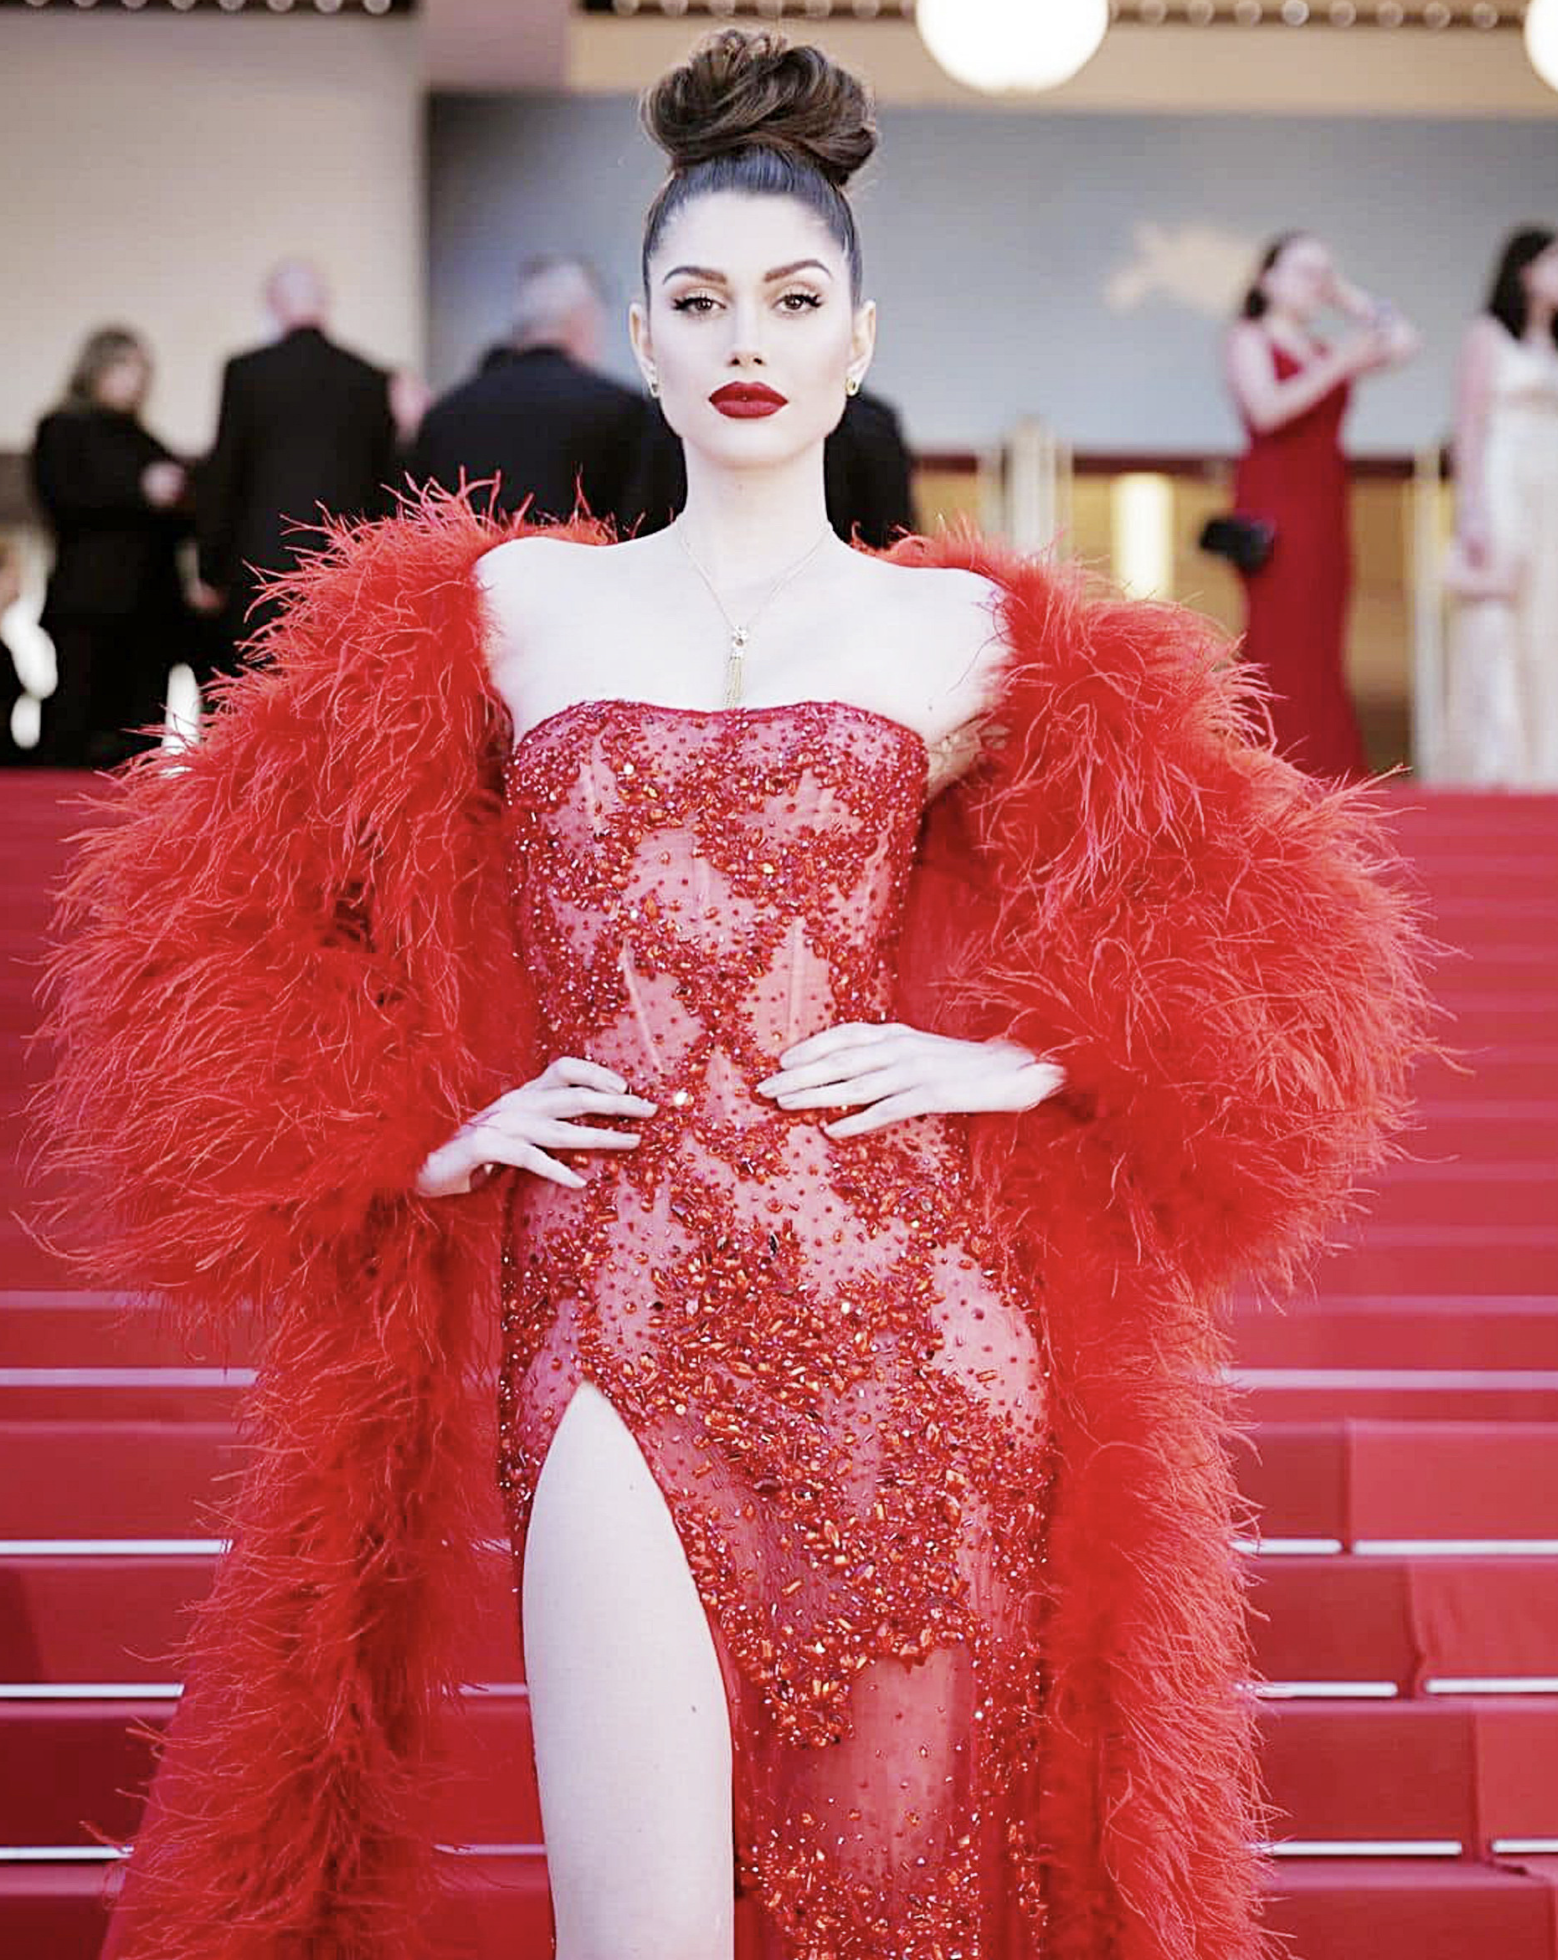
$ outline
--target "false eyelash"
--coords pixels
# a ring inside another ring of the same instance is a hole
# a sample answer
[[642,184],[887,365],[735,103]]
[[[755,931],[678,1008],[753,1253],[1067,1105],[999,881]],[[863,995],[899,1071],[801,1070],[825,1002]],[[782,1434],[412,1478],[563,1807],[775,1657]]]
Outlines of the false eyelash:
[[[710,301],[710,295],[694,293],[680,296],[671,300],[672,310],[679,312],[689,312],[696,308],[701,310],[701,302]],[[815,310],[823,304],[822,296],[808,292],[797,291],[782,295],[779,304],[784,305],[788,300],[795,299],[803,301],[805,310]]]

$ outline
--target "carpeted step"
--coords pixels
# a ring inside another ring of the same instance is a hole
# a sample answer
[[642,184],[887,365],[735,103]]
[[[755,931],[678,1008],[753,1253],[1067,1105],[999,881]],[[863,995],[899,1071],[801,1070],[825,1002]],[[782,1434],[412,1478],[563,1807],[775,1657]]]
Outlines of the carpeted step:
[[1558,1424],[1504,1423],[1328,1421],[1267,1424],[1237,1448],[1236,1466],[1241,1488],[1261,1509],[1264,1539],[1335,1539],[1350,1547],[1360,1541],[1558,1541]]
[[[1533,1681],[1558,1677],[1558,1556],[1260,1556],[1251,1562],[1254,1655],[1258,1676],[1271,1683],[1392,1684],[1400,1691],[1474,1681]],[[141,1557],[0,1557],[0,1684],[178,1684],[177,1647],[191,1608],[211,1587],[217,1557],[163,1554]],[[523,1679],[511,1556],[500,1546],[481,1559],[482,1589],[469,1603],[460,1669],[467,1681]]]
[[[1245,1417],[1263,1427],[1273,1423],[1327,1419],[1460,1422],[1465,1423],[1558,1422],[1558,1371],[1401,1368],[1262,1368],[1242,1366],[1231,1372]],[[12,1406],[0,1389],[0,1408]]]
[[[1558,1369],[1558,1299],[1542,1294],[1527,1297],[1465,1293],[1352,1295],[1323,1284],[1318,1294],[1302,1293],[1277,1305],[1244,1298],[1235,1303],[1232,1325],[1236,1361],[1250,1367],[1384,1367]],[[240,1335],[220,1354],[209,1344],[188,1346],[166,1314],[142,1301],[60,1287],[0,1291],[0,1368],[111,1367],[253,1366],[255,1346]],[[1546,1166],[1501,1166],[1507,1176],[1530,1173],[1519,1188],[1534,1206],[1549,1190],[1558,1204],[1558,1181]]]
[[1505,1557],[1427,1556],[1404,1558],[1358,1555],[1256,1558],[1250,1565],[1253,1647],[1258,1674],[1269,1683],[1392,1684],[1400,1693],[1453,1691],[1456,1685],[1551,1681],[1558,1678],[1558,1554]]
[[207,1344],[192,1347],[181,1337],[169,1316],[150,1304],[115,1295],[62,1288],[13,1289],[0,1293],[0,1368],[89,1367],[174,1367],[253,1366],[256,1349],[255,1339],[237,1339],[220,1355]]
[[[1558,1048],[1549,1042],[1492,1041],[1458,1026],[1448,1038],[1456,1053],[1423,1061],[1413,1079],[1413,1092],[1418,1098],[1431,1101],[1494,1100],[1558,1103]],[[1553,956],[1558,963],[1558,947]]]
[[[1241,1367],[1234,1372],[1245,1417],[1258,1423],[1343,1418],[1479,1422],[1558,1421],[1558,1371],[1387,1368],[1337,1369]],[[85,1368],[0,1368],[0,1422],[47,1420],[62,1414],[77,1422],[206,1422],[236,1419],[249,1389],[249,1370],[170,1366],[106,1366]]]
[[1444,872],[1437,864],[1419,867],[1432,911],[1435,933],[1454,944],[1457,929],[1474,934],[1483,929],[1541,936],[1549,930],[1558,931],[1558,897],[1551,888],[1551,861],[1536,857],[1498,860],[1499,870]]
[[[154,1762],[153,1747],[138,1730],[163,1731],[176,1705],[168,1700],[122,1700],[0,1703],[0,1755],[8,1771],[0,1783],[0,1846],[43,1845],[82,1847],[94,1842],[88,1823],[122,1843],[137,1830]],[[528,1703],[522,1691],[466,1697],[463,1708],[446,1716],[442,1733],[452,1775],[429,1796],[429,1825],[440,1841],[456,1843],[536,1843],[541,1832],[531,1750]]]
[[[1537,1878],[1468,1860],[1280,1860],[1268,1883],[1267,1924],[1293,1942],[1294,1960],[1553,1960],[1550,1890]],[[439,1960],[549,1960],[552,1944],[543,1862],[535,1857],[449,1859],[460,1868],[461,1892],[440,1914]],[[122,1882],[123,1871],[60,1864],[0,1867],[0,1948],[10,1960],[96,1960],[105,1927],[104,1887]]]
[[[1475,966],[1456,975],[1453,1012],[1436,1029],[1437,1037],[1453,1049],[1474,1049],[1486,1046],[1541,1044],[1552,1041],[1555,1023],[1555,1002],[1552,990],[1514,994],[1482,988]],[[1449,1006],[1449,995],[1440,984],[1433,991]]]
[[[523,1856],[449,1856],[444,1862],[447,1894],[436,1915],[434,1939],[439,1960],[549,1960],[552,1953],[551,1917],[543,1859],[534,1852]],[[124,1866],[30,1864],[0,1864],[0,1951],[7,1960],[97,1960],[107,1923],[104,1889],[123,1883]]]
[[1552,1893],[1540,1880],[1470,1860],[1321,1858],[1279,1860],[1269,1882],[1267,1922],[1272,1931],[1291,1939],[1293,1960],[1554,1960]]
[[1462,942],[1451,946],[1433,970],[1432,983],[1435,996],[1452,1004],[1460,992],[1501,992],[1550,998],[1558,981],[1553,972],[1551,947],[1524,933],[1488,934],[1484,944]]
[[[1330,1421],[1270,1423],[1237,1447],[1237,1473],[1249,1497],[1264,1508],[1263,1529],[1267,1538],[1558,1540],[1558,1423]],[[239,1452],[230,1423],[74,1422],[0,1422],[0,1539],[206,1536],[195,1516],[219,1469],[235,1467]]]
[[[1516,1162],[1546,1166],[1552,1164],[1558,1142],[1558,1109],[1551,1105],[1467,1098],[1459,1102],[1436,1101],[1417,1105],[1401,1144],[1414,1158],[1425,1161],[1482,1164],[1497,1162]],[[1557,1004],[1543,1011],[1550,1022],[1558,1016]]]
[[[140,1556],[101,1554],[90,1556],[0,1555],[0,1684],[177,1684],[181,1678],[175,1648],[189,1625],[189,1609],[209,1592],[217,1566],[217,1553],[194,1555],[164,1552]],[[504,1543],[479,1556],[480,1592],[465,1604],[459,1661],[464,1679],[472,1681],[517,1681],[523,1676],[512,1556]]]
[[1443,1226],[1349,1229],[1355,1240],[1326,1255],[1315,1267],[1316,1283],[1332,1291],[1363,1294],[1396,1291],[1415,1293],[1435,1291],[1493,1295],[1558,1294],[1558,1224],[1519,1227]]
[[1558,1369],[1558,1302],[1547,1296],[1478,1298],[1474,1295],[1395,1295],[1353,1296],[1327,1293],[1317,1298],[1300,1297],[1280,1307],[1240,1301],[1231,1321],[1234,1357],[1239,1366],[1361,1368],[1411,1366],[1415,1368]]
[[1558,1697],[1441,1697],[1416,1700],[1349,1702],[1299,1700],[1262,1704],[1262,1768],[1272,1801],[1283,1817],[1276,1837],[1305,1843],[1402,1841],[1458,1845],[1479,1856],[1493,1839],[1558,1838]]
[[[1390,1841],[1457,1846],[1477,1856],[1492,1839],[1558,1836],[1558,1698],[1439,1698],[1385,1702],[1281,1701],[1261,1706],[1262,1767],[1271,1800],[1280,1816],[1276,1840],[1312,1844]],[[173,1712],[168,1701],[0,1703],[0,1743],[9,1771],[0,1792],[0,1844],[89,1844],[85,1819],[118,1840],[136,1830],[153,1757],[140,1729],[161,1730]],[[471,1697],[447,1720],[446,1745],[457,1774],[429,1799],[432,1824],[441,1840],[480,1843],[536,1842],[541,1832],[532,1769],[528,1702],[521,1692]]]
[[[1558,1556],[1375,1558],[1371,1556],[1276,1556],[1251,1560],[1252,1635],[1257,1676],[1275,1684],[1374,1684],[1402,1691],[1471,1682],[1534,1682],[1558,1677]],[[0,1684],[177,1684],[176,1643],[188,1625],[188,1611],[211,1587],[217,1556],[98,1556],[91,1558],[0,1557]],[[482,1560],[482,1591],[469,1601],[461,1666],[465,1680],[499,1682],[523,1679],[510,1553],[497,1547]]]
[[1556,1137],[1554,1156],[1547,1161],[1468,1163],[1435,1161],[1396,1164],[1371,1181],[1373,1187],[1363,1196],[1369,1228],[1390,1229],[1402,1226],[1419,1227],[1432,1223],[1493,1229],[1506,1226],[1527,1227],[1551,1223],[1558,1214],[1558,1141]]
[[62,1415],[73,1421],[194,1423],[235,1420],[250,1386],[251,1370],[158,1365],[151,1367],[109,1365],[80,1368],[0,1368],[0,1422],[52,1419]]
[[196,1513],[211,1493],[215,1476],[235,1470],[241,1455],[231,1422],[108,1423],[57,1421],[0,1423],[0,1539],[206,1537]]

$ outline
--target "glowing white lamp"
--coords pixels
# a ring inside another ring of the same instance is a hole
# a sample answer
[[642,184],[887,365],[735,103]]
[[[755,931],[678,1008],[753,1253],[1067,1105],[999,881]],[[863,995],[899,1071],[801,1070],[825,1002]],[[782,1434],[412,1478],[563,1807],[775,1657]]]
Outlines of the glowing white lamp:
[[917,0],[916,17],[921,38],[937,63],[954,79],[986,93],[1038,93],[1074,77],[1096,52],[1109,26],[1108,0]]
[[1528,58],[1540,78],[1550,87],[1558,91],[1558,0],[1530,0],[1524,21],[1524,39]]

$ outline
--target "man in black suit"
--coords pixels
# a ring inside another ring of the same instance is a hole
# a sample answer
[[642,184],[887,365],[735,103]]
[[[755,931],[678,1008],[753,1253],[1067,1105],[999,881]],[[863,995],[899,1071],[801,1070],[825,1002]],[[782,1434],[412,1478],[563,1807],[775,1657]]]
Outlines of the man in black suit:
[[410,453],[409,471],[415,481],[433,480],[451,491],[461,482],[499,478],[494,507],[507,514],[533,496],[533,515],[566,519],[581,502],[594,516],[614,519],[620,531],[656,528],[639,522],[646,504],[642,485],[651,406],[642,395],[597,371],[605,328],[604,299],[588,266],[565,256],[533,259],[522,268],[512,340],[487,351],[476,374],[441,397],[428,412]]
[[857,531],[861,541],[878,549],[888,546],[900,532],[916,529],[912,484],[912,462],[896,410],[884,398],[864,390],[847,401],[842,419],[825,446],[824,461],[827,511],[831,523],[839,535],[849,542]]
[[196,483],[200,578],[222,601],[222,638],[229,647],[261,624],[261,610],[248,614],[260,586],[256,571],[286,570],[318,538],[293,527],[319,522],[320,507],[334,515],[379,517],[391,508],[390,488],[401,480],[388,372],[335,344],[326,333],[330,297],[320,272],[303,260],[278,265],[267,282],[264,299],[279,331],[276,341],[229,359],[224,372],[216,441]]

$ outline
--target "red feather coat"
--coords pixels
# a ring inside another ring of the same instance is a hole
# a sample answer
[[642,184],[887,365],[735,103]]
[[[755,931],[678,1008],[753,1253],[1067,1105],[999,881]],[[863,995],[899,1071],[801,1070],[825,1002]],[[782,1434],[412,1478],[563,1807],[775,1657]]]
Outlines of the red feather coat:
[[[234,1543],[190,1632],[176,1776],[136,1846],[133,1951],[162,1960],[413,1960],[438,1879],[425,1799],[440,1706],[459,1691],[456,1633],[471,1596],[492,1471],[470,1395],[490,1340],[498,1197],[422,1201],[411,1188],[422,1160],[471,1110],[540,1069],[508,908],[499,769],[511,732],[487,673],[475,558],[520,529],[433,493],[392,520],[338,531],[287,585],[288,606],[192,753],[138,758],[110,786],[64,892],[45,999],[57,1060],[45,1110],[51,1153],[92,1209],[95,1277],[165,1296],[202,1338],[258,1323],[264,1354],[244,1425],[253,1447],[222,1520]],[[902,947],[903,1017],[952,1033],[1007,1035],[1065,1062],[1068,1092],[1026,1115],[967,1119],[980,1200],[1027,1277],[1049,1363],[1059,1469],[1051,1516],[1043,1768],[1047,1960],[1249,1960],[1266,1945],[1255,1925],[1262,1815],[1253,1749],[1216,1300],[1240,1273],[1280,1278],[1321,1233],[1398,1122],[1425,1019],[1413,918],[1364,797],[1316,786],[1257,743],[1241,683],[1213,629],[1178,608],[1087,597],[1077,576],[970,541],[905,539],[898,563],[968,566],[998,581],[1009,657],[997,739],[928,814]]]

